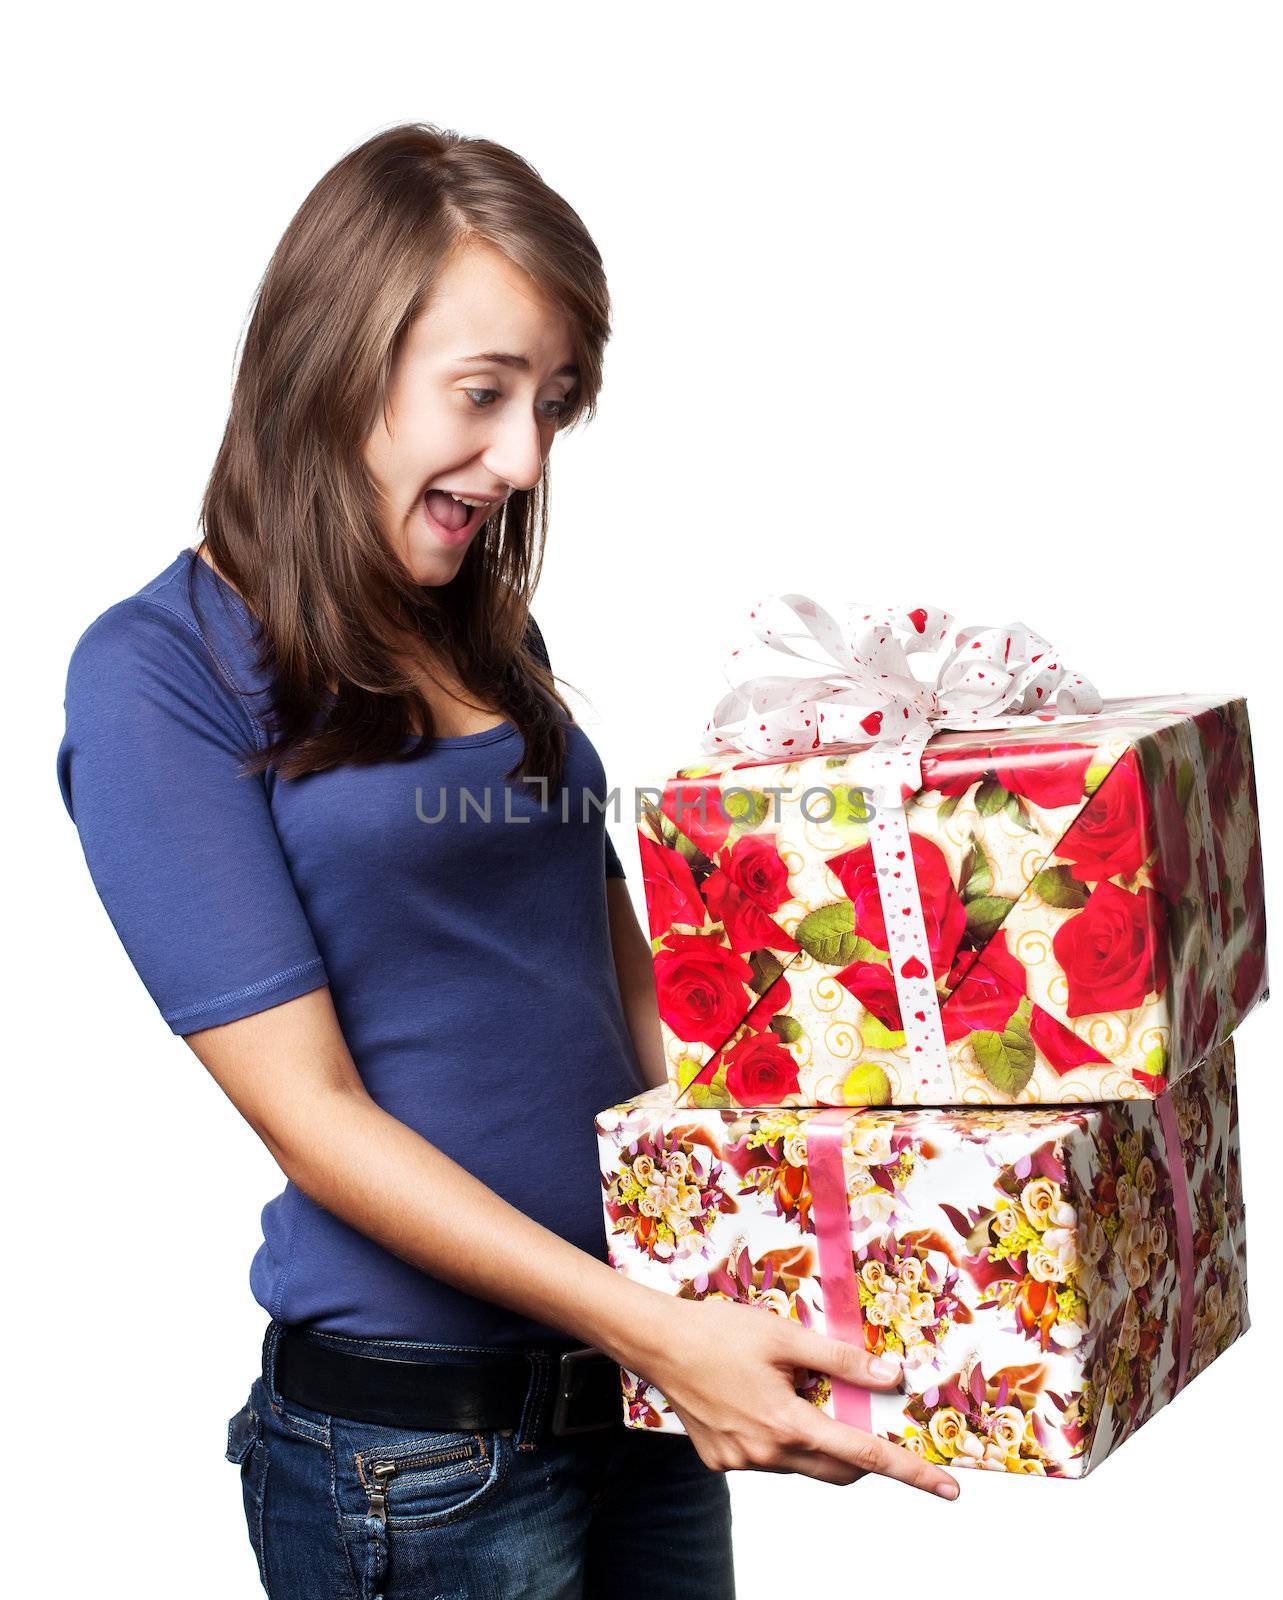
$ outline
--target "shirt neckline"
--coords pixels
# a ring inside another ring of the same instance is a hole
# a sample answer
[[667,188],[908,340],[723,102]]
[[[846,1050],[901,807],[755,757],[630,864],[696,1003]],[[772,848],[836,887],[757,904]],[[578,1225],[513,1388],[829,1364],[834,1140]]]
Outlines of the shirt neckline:
[[[509,718],[493,727],[462,735],[434,737],[429,748],[474,746],[494,742],[510,737],[519,731]],[[409,750],[419,742],[417,736],[407,736],[403,742],[403,749]]]
[[[499,741],[516,735],[519,731],[511,719],[504,719],[492,727],[467,734],[433,737],[430,749],[477,746]],[[182,554],[203,571],[219,590],[233,602],[245,618],[253,622],[252,615],[237,591],[207,562],[191,547],[184,547]],[[407,735],[402,742],[402,750],[412,749],[418,742],[417,736]],[[331,700],[335,697],[327,690],[327,697]]]

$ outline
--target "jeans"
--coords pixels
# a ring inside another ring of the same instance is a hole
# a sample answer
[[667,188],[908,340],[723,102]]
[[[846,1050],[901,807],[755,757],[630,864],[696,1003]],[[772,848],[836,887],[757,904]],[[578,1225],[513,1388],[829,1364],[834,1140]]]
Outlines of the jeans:
[[[275,1387],[275,1350],[281,1324],[273,1320],[264,1334],[263,1365],[244,1406],[229,1419],[226,1457],[239,1467],[251,1547],[269,1600],[600,1600],[638,1592],[651,1600],[734,1600],[729,1491],[725,1475],[707,1468],[685,1435],[645,1433],[624,1426],[536,1441],[530,1434],[549,1399],[546,1372],[530,1386],[520,1428],[483,1433],[433,1432],[365,1423],[312,1410],[282,1397]],[[345,1350],[435,1361],[476,1358],[469,1347],[324,1335]]]

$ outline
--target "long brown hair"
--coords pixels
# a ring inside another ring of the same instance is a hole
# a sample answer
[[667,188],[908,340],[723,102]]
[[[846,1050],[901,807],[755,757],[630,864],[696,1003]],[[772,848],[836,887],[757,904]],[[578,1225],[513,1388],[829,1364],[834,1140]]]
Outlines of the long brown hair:
[[[267,747],[246,757],[246,773],[271,765],[286,779],[348,763],[414,758],[435,736],[432,709],[405,663],[406,636],[423,642],[473,697],[502,711],[523,733],[525,752],[508,779],[539,774],[559,788],[567,744],[560,717],[570,712],[556,688],[528,613],[547,537],[548,467],[533,490],[513,492],[476,535],[455,578],[440,587],[418,586],[387,544],[362,448],[384,408],[394,362],[410,325],[429,302],[436,276],[453,250],[473,240],[493,245],[525,272],[570,324],[579,376],[562,428],[594,415],[611,309],[601,258],[581,219],[523,158],[498,143],[415,122],[381,132],[341,158],[312,189],[280,240],[257,291],[237,371],[227,425],[200,509],[203,541],[258,623],[259,669],[271,684]],[[423,734],[408,751],[415,719]]]

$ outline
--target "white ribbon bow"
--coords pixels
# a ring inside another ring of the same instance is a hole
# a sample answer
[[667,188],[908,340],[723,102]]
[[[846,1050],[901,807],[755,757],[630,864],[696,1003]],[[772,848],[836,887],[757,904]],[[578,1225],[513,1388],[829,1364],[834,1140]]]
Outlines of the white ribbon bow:
[[[932,606],[887,611],[848,606],[842,624],[806,595],[784,594],[764,598],[750,613],[751,630],[764,645],[805,662],[813,670],[793,677],[753,674],[749,652],[734,651],[724,672],[731,687],[708,721],[703,743],[708,752],[737,749],[768,759],[801,758],[829,744],[856,747],[845,763],[844,779],[872,794],[880,813],[869,835],[890,948],[888,953],[906,1039],[906,1088],[918,1103],[947,1103],[955,1092],[903,798],[921,788],[921,755],[934,730],[944,727],[1003,727],[1031,714],[1040,720],[1100,711],[1102,700],[1092,683],[1065,667],[1053,645],[1022,624],[955,628],[952,615]],[[792,647],[809,637],[820,648],[823,659]],[[916,677],[908,659],[923,655],[929,675]],[[785,608],[806,631],[790,630]]]
[[[702,740],[709,753],[734,748],[764,758],[801,757],[827,744],[875,746],[923,745],[937,726],[971,726],[1014,715],[1091,713],[1101,710],[1101,697],[1087,678],[1066,668],[1052,644],[1024,625],[955,627],[952,614],[930,605],[909,609],[866,609],[854,604],[845,608],[841,623],[810,597],[792,593],[767,596],[749,612],[749,627],[763,645],[804,662],[813,670],[796,675],[765,675],[752,671],[753,648],[733,651],[723,672],[731,688],[714,709]],[[928,675],[916,676],[908,659],[913,655],[924,656]],[[820,654],[793,648],[793,643],[810,639]],[[786,610],[805,630],[790,628]]]

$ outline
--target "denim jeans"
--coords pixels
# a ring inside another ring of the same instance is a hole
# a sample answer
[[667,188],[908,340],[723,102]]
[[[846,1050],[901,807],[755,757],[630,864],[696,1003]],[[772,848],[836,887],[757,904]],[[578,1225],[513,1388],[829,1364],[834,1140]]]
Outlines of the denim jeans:
[[[275,1387],[275,1351],[281,1325],[273,1320],[265,1333],[262,1366],[244,1406],[229,1419],[226,1457],[239,1466],[250,1541],[269,1600],[602,1600],[638,1591],[651,1600],[734,1600],[729,1492],[725,1476],[706,1467],[685,1435],[646,1434],[623,1426],[538,1440],[531,1434],[549,1400],[548,1369],[532,1382],[519,1428],[490,1432],[433,1432],[365,1423],[313,1410],[282,1397]],[[477,1358],[471,1347],[322,1336],[344,1350],[434,1361]]]

